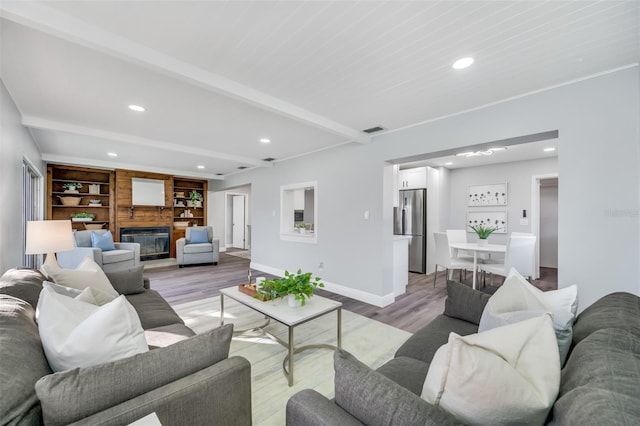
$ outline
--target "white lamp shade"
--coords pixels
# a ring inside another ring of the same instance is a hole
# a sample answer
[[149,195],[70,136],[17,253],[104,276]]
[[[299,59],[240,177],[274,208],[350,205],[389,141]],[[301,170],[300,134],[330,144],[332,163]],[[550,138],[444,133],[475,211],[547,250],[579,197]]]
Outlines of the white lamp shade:
[[25,254],[41,254],[72,250],[74,247],[74,243],[71,224],[71,220],[48,220],[44,221],[27,221],[26,244]]

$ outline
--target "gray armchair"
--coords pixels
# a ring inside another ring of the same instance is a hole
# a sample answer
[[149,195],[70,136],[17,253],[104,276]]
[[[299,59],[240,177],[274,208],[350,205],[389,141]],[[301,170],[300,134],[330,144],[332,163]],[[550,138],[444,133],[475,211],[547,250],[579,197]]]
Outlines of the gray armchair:
[[[213,238],[213,229],[209,226],[204,227],[188,227],[185,231],[185,237],[181,238],[176,241],[176,252],[177,262],[180,267],[190,264],[195,264],[212,263],[216,266],[219,260],[219,240]],[[191,243],[191,234],[193,230],[202,230],[207,229],[207,242],[195,243]]]
[[83,230],[74,232],[74,242],[76,247],[72,250],[57,253],[57,260],[61,267],[71,269],[76,268],[85,257],[90,257],[106,272],[110,272],[133,267],[140,264],[140,243],[114,243],[117,249],[103,252],[100,248],[92,248],[91,239],[91,232],[95,232],[101,235],[108,231],[106,230]]

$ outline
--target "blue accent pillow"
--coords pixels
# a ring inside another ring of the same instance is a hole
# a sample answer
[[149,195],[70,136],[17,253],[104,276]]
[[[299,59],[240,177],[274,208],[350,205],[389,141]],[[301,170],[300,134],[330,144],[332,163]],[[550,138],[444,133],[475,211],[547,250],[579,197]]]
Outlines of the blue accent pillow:
[[204,243],[208,243],[209,242],[207,228],[199,230],[193,229],[192,229],[190,233],[190,244]]
[[111,234],[110,230],[101,235],[96,232],[91,232],[91,245],[95,248],[99,248],[103,251],[108,251],[115,250],[115,247],[112,234]]

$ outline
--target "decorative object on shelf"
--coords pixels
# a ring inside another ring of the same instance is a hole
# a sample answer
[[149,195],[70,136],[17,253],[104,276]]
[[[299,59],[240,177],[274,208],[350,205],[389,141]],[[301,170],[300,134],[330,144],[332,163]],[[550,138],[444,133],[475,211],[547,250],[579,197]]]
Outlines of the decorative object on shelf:
[[295,274],[285,271],[284,277],[263,281],[255,297],[260,298],[273,299],[279,296],[280,297],[288,296],[288,303],[290,307],[304,306],[307,299],[313,296],[314,290],[318,287],[324,287],[320,277],[316,277],[312,279],[312,272],[302,273],[300,268]]
[[174,198],[184,198],[184,192],[174,192]]
[[63,187],[65,193],[78,193],[78,189],[82,188],[82,184],[77,182],[68,182],[70,183],[65,183],[62,185],[62,189]]
[[64,196],[57,196],[60,200],[62,205],[67,206],[77,206],[81,203],[82,197]]
[[79,212],[81,213],[75,213],[71,215],[71,220],[74,222],[91,222],[95,218],[94,214],[83,212]]
[[[471,228],[471,226],[481,225],[485,227],[490,226],[496,228],[493,232],[497,234],[507,234],[507,215],[506,211],[493,211],[489,212],[483,211],[469,211],[467,215],[467,225]],[[471,229],[470,228],[467,232],[476,232]]]
[[306,224],[304,223],[296,223],[294,226],[295,229],[301,234],[305,234],[306,232]]
[[95,195],[100,194],[100,184],[89,184],[88,187],[89,194],[93,194]]
[[187,207],[202,207],[203,195],[195,190],[192,190],[189,194],[189,199],[187,202]]
[[184,221],[177,221],[179,222],[174,222],[174,228],[179,229],[183,229],[188,227],[189,226],[189,222],[188,221],[182,222]]
[[85,229],[88,230],[99,230],[103,228],[104,224],[96,223],[90,223],[84,222],[86,223],[83,223]]
[[89,202],[89,206],[100,206],[102,205],[102,201],[99,199],[90,199]]
[[507,191],[507,183],[499,183],[501,184],[477,185],[473,185],[469,186],[468,195],[468,206],[502,206],[507,205],[508,194]]
[[185,205],[183,201],[181,200],[174,200],[174,206],[177,207],[185,207]]

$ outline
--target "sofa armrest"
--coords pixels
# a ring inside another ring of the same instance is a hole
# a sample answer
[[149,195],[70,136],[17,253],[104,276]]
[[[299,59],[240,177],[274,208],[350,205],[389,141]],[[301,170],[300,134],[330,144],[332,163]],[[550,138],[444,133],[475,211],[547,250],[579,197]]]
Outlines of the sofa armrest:
[[184,264],[184,247],[186,243],[186,239],[187,238],[183,237],[176,240],[176,258],[177,262],[179,265]]
[[98,265],[102,266],[102,252],[100,248],[84,247],[77,247],[72,250],[59,252],[56,255],[58,263],[62,268],[69,269],[75,269],[85,257],[88,257],[95,261]]
[[163,426],[182,425],[251,425],[252,420],[251,399],[251,367],[249,362],[241,357],[231,357],[207,368],[201,370],[119,404],[79,420],[71,425],[117,425],[128,424],[149,414],[155,412]]
[[293,395],[287,403],[286,410],[286,426],[362,426],[363,424],[354,417],[333,402],[317,392],[311,389],[305,389]]
[[211,243],[212,243],[213,253],[213,262],[219,262],[219,243],[220,245],[219,239],[213,239]]
[[134,265],[132,266],[136,266],[140,264],[140,244],[138,243],[114,243],[116,249],[125,250],[129,250],[134,251]]

